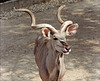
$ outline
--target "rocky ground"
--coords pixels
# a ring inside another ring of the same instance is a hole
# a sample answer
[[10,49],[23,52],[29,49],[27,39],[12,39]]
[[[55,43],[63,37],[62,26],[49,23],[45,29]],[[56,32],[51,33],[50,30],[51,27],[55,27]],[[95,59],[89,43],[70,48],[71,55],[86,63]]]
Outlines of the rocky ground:
[[[42,22],[48,23],[52,25],[56,28],[59,29],[60,27],[60,25],[56,17],[57,10],[60,5],[65,4],[66,6],[65,10],[62,13],[62,18],[65,20],[71,20],[76,23],[76,21],[79,25],[79,28],[77,33],[76,35],[71,37],[67,37],[67,40],[69,44],[70,44],[72,48],[72,52],[68,55],[65,55],[65,59],[66,73],[64,77],[64,81],[100,81],[100,1],[98,0],[94,1],[90,1],[75,3],[70,4],[66,3],[62,3],[56,6],[57,7],[48,8],[47,10],[40,12],[35,13],[37,23],[44,23]],[[38,69],[34,60],[34,58],[33,51],[35,38],[36,38],[38,33],[40,33],[40,31],[32,30],[30,26],[30,18],[26,13],[25,15],[17,16],[11,16],[9,19],[6,15],[6,17],[2,17],[0,21],[1,26],[0,27],[0,45],[0,63],[1,81],[41,81],[41,80],[38,73]],[[17,12],[12,12],[15,13]]]

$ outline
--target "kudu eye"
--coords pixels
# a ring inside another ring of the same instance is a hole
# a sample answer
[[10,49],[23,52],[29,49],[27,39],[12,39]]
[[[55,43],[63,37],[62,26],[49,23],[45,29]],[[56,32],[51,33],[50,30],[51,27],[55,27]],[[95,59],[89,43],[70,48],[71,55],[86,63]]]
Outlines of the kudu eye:
[[58,40],[58,38],[53,38],[54,40]]
[[53,38],[54,40],[58,40],[58,38],[54,37]]

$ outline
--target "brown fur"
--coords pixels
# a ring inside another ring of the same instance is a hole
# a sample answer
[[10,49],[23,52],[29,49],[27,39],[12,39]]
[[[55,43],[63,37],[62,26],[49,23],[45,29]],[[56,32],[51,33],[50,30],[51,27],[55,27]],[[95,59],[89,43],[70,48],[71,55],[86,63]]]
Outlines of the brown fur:
[[[50,40],[47,42],[45,42],[45,38],[42,36],[40,36],[36,39],[34,53],[36,62],[38,67],[39,67],[39,71],[40,77],[41,77],[43,81],[62,81],[62,79],[65,73],[64,59],[64,55],[61,56],[62,53],[57,52],[54,48],[53,50],[54,47],[52,43],[52,40]],[[49,44],[49,48],[48,46]]]

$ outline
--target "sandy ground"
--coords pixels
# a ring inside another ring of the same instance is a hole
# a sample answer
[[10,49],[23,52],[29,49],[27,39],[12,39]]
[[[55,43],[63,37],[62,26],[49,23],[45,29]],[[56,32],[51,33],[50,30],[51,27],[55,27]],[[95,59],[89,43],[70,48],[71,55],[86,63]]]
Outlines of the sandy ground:
[[[71,37],[67,37],[67,40],[69,44],[70,44],[72,48],[72,52],[68,55],[65,55],[65,59],[66,73],[64,77],[64,81],[100,81],[100,1],[98,0],[99,1],[89,2],[83,2],[72,4],[63,3],[67,6],[65,9],[62,13],[62,18],[65,20],[71,20],[76,23],[76,21],[79,25],[79,29],[76,35]],[[1,23],[0,30],[0,55],[0,65],[1,71],[0,69],[1,75],[1,81],[41,81],[41,80],[38,73],[38,69],[34,60],[33,50],[34,48],[34,42],[37,35],[41,31],[35,31],[31,29],[30,24],[30,17],[26,14],[20,17],[15,17],[10,19],[4,20],[0,20],[0,25]],[[37,23],[43,23],[43,22],[51,24],[56,28],[59,29],[60,27],[60,25],[57,20],[56,16],[57,8],[59,7],[54,7],[54,8],[46,10],[42,12],[35,13]]]

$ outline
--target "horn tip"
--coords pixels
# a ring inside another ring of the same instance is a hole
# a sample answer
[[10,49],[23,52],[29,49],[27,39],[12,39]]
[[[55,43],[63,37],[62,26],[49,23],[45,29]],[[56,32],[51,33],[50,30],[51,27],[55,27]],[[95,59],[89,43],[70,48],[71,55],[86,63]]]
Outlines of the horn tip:
[[18,11],[17,10],[14,6],[13,9],[14,11]]
[[65,8],[66,6],[67,5],[62,5],[59,7]]
[[66,5],[61,5],[64,7],[66,7]]
[[14,8],[13,6],[13,10],[16,10],[15,6]]

